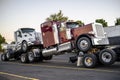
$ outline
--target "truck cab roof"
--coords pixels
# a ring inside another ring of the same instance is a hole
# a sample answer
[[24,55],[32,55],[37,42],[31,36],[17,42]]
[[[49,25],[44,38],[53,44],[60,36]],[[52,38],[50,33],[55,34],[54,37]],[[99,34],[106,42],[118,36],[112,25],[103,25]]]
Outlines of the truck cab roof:
[[20,30],[24,33],[34,32],[36,30],[32,28],[19,28],[16,32]]

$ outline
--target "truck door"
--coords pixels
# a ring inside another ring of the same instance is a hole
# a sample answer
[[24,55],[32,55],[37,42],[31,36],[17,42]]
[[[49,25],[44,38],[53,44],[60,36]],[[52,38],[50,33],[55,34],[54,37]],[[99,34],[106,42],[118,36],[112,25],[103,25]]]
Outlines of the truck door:
[[21,46],[22,41],[21,43],[22,40],[22,35],[20,31],[16,31],[18,32],[15,32],[15,38],[17,46],[16,46],[18,50]]
[[60,36],[60,43],[64,43],[70,41],[72,37],[71,36],[71,30],[70,29],[66,27],[65,23],[61,23],[59,30]]
[[43,23],[41,26],[41,30],[42,34],[43,42],[44,47],[48,47],[56,44],[57,43],[59,42],[56,40],[54,32],[56,28],[53,28],[53,23],[51,22],[45,22],[47,23]]

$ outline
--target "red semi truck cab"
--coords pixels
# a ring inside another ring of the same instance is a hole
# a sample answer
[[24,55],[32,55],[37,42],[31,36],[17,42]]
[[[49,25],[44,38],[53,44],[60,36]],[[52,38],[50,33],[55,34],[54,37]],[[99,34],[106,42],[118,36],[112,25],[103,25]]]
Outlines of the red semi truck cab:
[[41,24],[41,28],[43,43],[44,47],[46,47],[53,46],[57,44],[61,44],[66,42],[73,41],[77,40],[79,37],[84,36],[88,37],[92,39],[91,42],[92,40],[93,45],[105,45],[109,44],[108,40],[105,35],[104,30],[101,24],[95,23],[87,24],[89,25],[79,26],[80,25],[76,22],[60,22],[48,21],[50,22],[46,22]]

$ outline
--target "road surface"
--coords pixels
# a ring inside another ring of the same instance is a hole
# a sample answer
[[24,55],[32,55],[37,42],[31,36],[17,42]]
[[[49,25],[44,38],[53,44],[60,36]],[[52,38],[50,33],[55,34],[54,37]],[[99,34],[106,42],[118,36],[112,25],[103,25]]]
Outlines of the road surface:
[[41,63],[39,62],[32,63],[26,64],[24,64],[19,61],[12,60],[10,61],[4,62],[0,61],[0,80],[120,80],[120,62],[116,62],[116,63],[110,66],[106,66],[100,65],[95,68],[91,68],[77,67],[75,62],[74,64],[69,62],[69,57],[72,55],[66,54],[58,56],[54,56],[52,60],[48,61],[45,61]]

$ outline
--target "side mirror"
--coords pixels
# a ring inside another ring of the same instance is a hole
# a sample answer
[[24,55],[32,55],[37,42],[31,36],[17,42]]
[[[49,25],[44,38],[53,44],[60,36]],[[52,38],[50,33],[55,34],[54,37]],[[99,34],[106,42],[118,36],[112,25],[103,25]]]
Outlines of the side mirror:
[[16,33],[18,37],[19,33],[19,32]]

